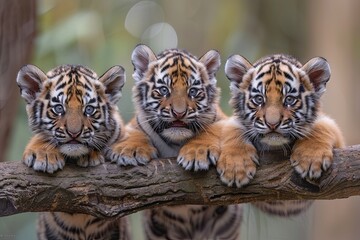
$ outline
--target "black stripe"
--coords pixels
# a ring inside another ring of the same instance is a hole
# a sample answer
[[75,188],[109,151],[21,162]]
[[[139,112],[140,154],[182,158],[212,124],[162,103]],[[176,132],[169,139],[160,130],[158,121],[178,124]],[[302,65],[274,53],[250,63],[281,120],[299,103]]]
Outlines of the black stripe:
[[[63,79],[63,77],[65,76],[61,75],[58,80],[57,80],[55,85],[61,84],[60,83]],[[52,78],[54,77],[53,75]]]
[[46,237],[47,240],[61,240],[61,238],[58,238],[57,232],[56,234],[50,227],[48,223],[44,220],[41,221],[44,223],[45,233],[44,233]]
[[162,73],[167,70],[170,66],[170,64],[165,65],[162,69],[161,67],[161,73]]
[[56,91],[65,87],[66,86],[66,82],[64,80],[64,82],[56,87]]
[[263,72],[259,74],[256,78],[256,80],[260,79],[261,78],[265,75],[265,72]]
[[293,81],[294,80],[292,76],[286,72],[283,72],[285,77],[291,81]]

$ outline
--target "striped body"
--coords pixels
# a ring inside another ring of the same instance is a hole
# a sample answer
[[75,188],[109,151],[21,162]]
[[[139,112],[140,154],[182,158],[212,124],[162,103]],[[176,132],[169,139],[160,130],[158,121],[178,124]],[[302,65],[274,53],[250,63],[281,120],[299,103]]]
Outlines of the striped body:
[[126,239],[130,239],[128,222],[126,217],[118,220],[104,220],[83,214],[72,214],[57,212],[52,213],[39,213],[37,235],[38,233],[38,239],[56,240],[54,239],[76,239],[80,240],[91,239],[100,239],[98,240],[106,239],[113,240]]
[[188,205],[184,206],[178,206],[164,207],[145,211],[145,231],[147,239],[196,239],[200,240],[205,239],[228,239],[226,240],[237,239],[239,236],[239,230],[242,219],[242,205],[214,206],[207,206]]
[[[22,96],[26,100],[30,127],[35,134],[28,144],[24,152],[23,160],[26,165],[38,171],[52,173],[63,168],[67,160],[75,161],[81,167],[94,166],[104,162],[103,150],[107,145],[120,139],[123,135],[122,121],[118,112],[116,104],[121,95],[121,89],[125,81],[124,71],[122,67],[116,65],[110,69],[102,76],[98,78],[95,72],[85,67],[77,65],[63,65],[56,68],[46,74],[36,67],[31,65],[26,65],[19,72],[17,80]],[[54,212],[40,214],[38,224],[38,239],[129,239],[126,218],[109,220],[99,219],[89,215]]]
[[[208,52],[199,59],[186,52],[176,49],[167,50],[156,56],[151,49],[144,45],[139,45],[133,50],[132,61],[135,68],[133,76],[135,83],[133,91],[136,116],[127,126],[127,135],[125,140],[113,145],[107,156],[119,165],[130,165],[145,164],[152,158],[176,157],[182,147],[208,130],[210,125],[225,117],[218,106],[219,91],[216,85],[215,74],[220,65],[220,56],[216,51],[212,50]],[[241,220],[241,206],[203,206],[188,205],[184,206],[167,206],[144,211],[144,222],[146,239],[219,239],[223,237],[231,239],[236,237],[239,233],[239,224]]]
[[[324,58],[314,58],[303,65],[292,57],[279,54],[265,57],[252,64],[239,55],[234,55],[229,58],[225,67],[225,73],[232,83],[230,87],[232,95],[230,103],[235,111],[232,120],[234,124],[234,132],[238,131],[239,138],[243,141],[252,143],[259,152],[282,149],[285,155],[289,157],[294,168],[302,177],[319,178],[322,172],[330,167],[332,160],[332,148],[345,146],[342,135],[334,121],[321,112],[319,99],[325,90],[326,84],[330,77],[330,67]],[[255,203],[254,205],[267,212],[287,216],[297,214],[308,208],[312,201],[292,200],[294,201],[275,201],[263,203]],[[226,183],[232,180],[226,178],[222,180]],[[223,150],[222,154],[227,154]]]

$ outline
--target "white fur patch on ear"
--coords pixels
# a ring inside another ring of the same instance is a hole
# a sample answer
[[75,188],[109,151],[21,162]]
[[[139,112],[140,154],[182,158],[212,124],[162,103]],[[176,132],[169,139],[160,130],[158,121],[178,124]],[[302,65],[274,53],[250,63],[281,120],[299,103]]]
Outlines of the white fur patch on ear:
[[105,93],[108,97],[109,101],[115,105],[120,98],[122,94],[121,91],[123,86],[124,86],[126,79],[125,71],[123,67],[118,65],[112,67],[103,74],[99,79],[99,81],[101,81],[105,87]]
[[302,69],[308,76],[310,81],[313,85],[316,92],[321,94],[325,91],[326,87],[326,83],[329,81],[331,74],[330,66],[326,60],[327,59],[325,59],[321,57],[317,57],[310,59],[302,68]]
[[45,73],[37,67],[33,65],[26,65],[22,67],[18,73],[16,81],[20,89],[21,95],[25,100],[27,104],[29,104],[35,100],[40,92],[41,91],[43,82],[47,79],[47,77]]
[[233,82],[241,83],[243,79],[243,77],[252,66],[252,65],[248,60],[243,57],[239,55],[231,55],[226,62],[225,67],[225,72],[228,79]]
[[148,46],[141,44],[140,43],[133,51],[131,57],[132,63],[134,67],[134,72],[133,77],[136,82],[141,80],[145,72],[148,68],[149,64],[157,59],[155,54],[154,53]]
[[202,56],[199,60],[201,62],[205,65],[206,68],[210,79],[212,79],[213,78],[220,67],[221,63],[221,58],[219,53],[215,50],[210,50]]

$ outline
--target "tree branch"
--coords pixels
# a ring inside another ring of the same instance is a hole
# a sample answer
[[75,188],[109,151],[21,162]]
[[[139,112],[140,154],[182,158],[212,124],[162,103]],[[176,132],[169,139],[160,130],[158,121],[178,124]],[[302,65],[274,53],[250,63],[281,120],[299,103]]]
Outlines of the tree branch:
[[282,152],[261,154],[261,165],[258,169],[255,178],[245,187],[240,189],[225,186],[221,183],[214,167],[205,172],[191,172],[183,170],[174,159],[160,159],[151,161],[148,165],[135,167],[119,167],[114,164],[107,163],[96,167],[82,168],[72,164],[66,164],[65,169],[54,174],[40,173],[30,169],[20,162],[12,162],[0,163],[0,216],[10,215],[25,212],[58,211],[77,213],[86,213],[101,217],[123,216],[143,209],[172,204],[230,204],[269,200],[312,199],[330,199],[345,198],[360,194],[360,145],[334,150],[334,165],[317,181],[309,181],[301,179],[293,170],[289,162]]

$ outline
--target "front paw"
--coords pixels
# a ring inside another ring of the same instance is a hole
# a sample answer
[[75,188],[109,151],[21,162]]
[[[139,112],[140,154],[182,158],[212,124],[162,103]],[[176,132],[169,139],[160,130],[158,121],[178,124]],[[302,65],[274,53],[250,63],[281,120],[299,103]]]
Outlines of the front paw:
[[96,151],[92,151],[88,154],[90,155],[85,155],[78,158],[77,161],[77,165],[82,166],[80,167],[96,166],[101,164],[105,162],[104,156],[100,152]]
[[125,141],[121,142],[113,145],[105,150],[105,154],[106,158],[110,159],[112,163],[116,163],[121,166],[132,165],[134,166],[147,164],[150,160],[158,157],[157,151],[154,147],[147,144],[140,145],[134,144],[129,144]]
[[332,147],[324,144],[315,143],[310,141],[304,141],[295,145],[292,153],[290,159],[292,165],[299,174],[304,178],[308,176],[311,179],[316,179],[320,177],[323,171],[325,171],[331,166],[333,159],[333,151]]
[[178,155],[177,160],[178,164],[187,170],[192,170],[192,169],[196,171],[201,170],[208,170],[210,165],[211,164],[215,165],[219,158],[220,154],[220,149],[218,145],[203,143],[196,141],[191,141],[184,145],[181,149]]
[[63,155],[56,149],[48,149],[38,148],[34,149],[30,148],[27,148],[24,153],[23,156],[23,161],[27,166],[32,168],[37,171],[52,173],[63,168],[65,164],[65,161]]
[[220,157],[217,164],[217,171],[219,174],[222,182],[229,186],[233,186],[234,183],[239,188],[249,183],[253,178],[256,172],[256,164],[258,164],[258,156],[256,150],[253,146],[237,148],[239,147],[229,148],[223,149]]

